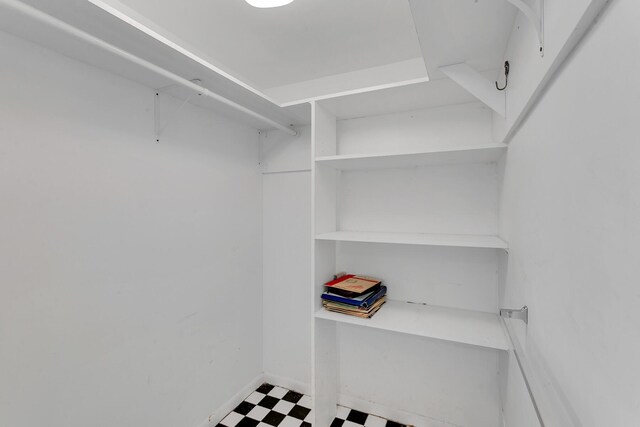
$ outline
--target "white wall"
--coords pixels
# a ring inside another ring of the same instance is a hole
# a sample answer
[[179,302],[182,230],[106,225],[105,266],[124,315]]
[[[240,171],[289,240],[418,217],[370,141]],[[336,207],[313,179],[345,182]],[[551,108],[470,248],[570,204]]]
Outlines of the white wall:
[[69,427],[100,426],[196,426],[261,373],[261,302],[260,193],[257,132],[189,105],[168,128],[160,145],[153,136],[153,91],[1,33],[0,95],[0,425]]
[[640,339],[640,318],[637,314],[640,298],[638,283],[640,251],[638,244],[640,237],[640,122],[637,115],[640,110],[640,49],[640,4],[633,0],[613,0],[599,21],[557,76],[510,144],[506,165],[502,212],[502,231],[510,244],[509,267],[503,305],[516,307],[526,303],[530,310],[530,322],[526,335],[528,349],[548,371],[577,425],[588,427],[604,426],[619,427],[637,425],[640,417]]
[[264,295],[263,304],[264,370],[268,381],[305,393],[310,393],[311,375],[311,291],[308,280],[311,274],[311,200],[310,150],[310,126],[300,128],[301,136],[291,137],[280,132],[262,133],[261,152],[263,199],[263,273]]

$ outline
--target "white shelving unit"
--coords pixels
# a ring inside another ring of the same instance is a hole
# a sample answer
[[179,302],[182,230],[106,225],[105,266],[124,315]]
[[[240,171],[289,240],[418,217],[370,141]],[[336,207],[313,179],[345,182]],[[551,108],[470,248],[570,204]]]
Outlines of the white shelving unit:
[[[329,426],[335,414],[337,404],[361,406],[355,408],[406,423],[430,425],[428,419],[464,426],[480,427],[497,425],[498,379],[495,371],[500,353],[509,350],[509,342],[498,314],[499,256],[506,256],[507,243],[497,235],[500,162],[508,147],[491,142],[491,113],[470,105],[447,106],[445,110],[423,110],[372,118],[349,118],[343,122],[334,114],[336,101],[330,100],[327,108],[319,101],[312,105],[312,188],[314,204],[313,261],[314,425]],[[388,286],[388,300],[372,318],[366,319],[326,311],[322,308],[320,295],[338,268],[355,274],[371,274],[366,269],[374,270]],[[451,272],[447,281],[447,270],[485,262],[496,263],[482,268],[482,278]],[[428,262],[433,274],[424,266],[423,256],[436,256],[433,251],[447,251],[448,256],[457,256],[455,263]],[[352,372],[376,372],[380,379],[361,382]],[[380,267],[381,256],[386,267],[402,269],[402,274],[385,273]],[[426,378],[409,389],[388,385],[414,382],[416,377]],[[406,358],[419,353],[420,364],[407,363]],[[425,417],[421,422],[415,418],[397,419],[402,413]],[[429,296],[451,304],[446,307],[431,303]],[[449,392],[439,388],[443,380],[452,384]],[[392,201],[393,205],[376,204],[376,200]],[[395,366],[394,370],[379,369],[387,364]],[[466,290],[477,296],[475,300],[460,290]],[[437,403],[422,403],[437,396]],[[375,245],[358,249],[354,245]]]
[[378,153],[367,155],[345,155],[323,156],[315,158],[316,164],[330,167],[340,170],[363,170],[397,168],[473,163],[483,163],[496,162],[504,153],[507,147],[503,144],[487,144],[487,145],[452,148],[448,147],[435,148],[430,151],[402,153]]
[[408,302],[388,300],[376,315],[369,319],[364,319],[332,312],[321,309],[315,312],[315,318],[325,320],[371,328],[466,344],[501,350],[509,350],[509,345],[503,329],[502,324],[497,315],[488,313],[444,307],[422,305]]
[[430,234],[420,233],[367,232],[355,231],[337,231],[333,232],[320,234],[315,236],[315,240],[322,240],[352,242],[375,243],[398,244],[459,247],[480,248],[507,249],[508,245],[504,240],[497,236],[481,235]]

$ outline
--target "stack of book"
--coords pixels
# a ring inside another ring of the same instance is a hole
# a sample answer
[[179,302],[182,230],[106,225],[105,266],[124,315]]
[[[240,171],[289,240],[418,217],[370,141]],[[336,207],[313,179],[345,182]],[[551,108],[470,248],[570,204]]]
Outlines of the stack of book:
[[387,287],[383,285],[380,280],[370,277],[347,274],[337,277],[333,280],[325,284],[325,292],[321,295],[323,306],[326,310],[359,317],[364,318],[370,318],[375,314],[386,301],[386,297]]

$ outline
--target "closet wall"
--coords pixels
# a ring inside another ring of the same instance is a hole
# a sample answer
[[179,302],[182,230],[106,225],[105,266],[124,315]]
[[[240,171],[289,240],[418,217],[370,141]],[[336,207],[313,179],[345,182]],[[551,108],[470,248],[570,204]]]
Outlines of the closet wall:
[[257,131],[189,105],[169,124],[160,143],[156,144],[153,129],[154,91],[0,32],[0,203],[0,266],[2,286],[0,301],[0,367],[0,423],[4,426],[175,426],[196,427],[262,373],[261,241],[259,148]]
[[311,274],[311,221],[310,126],[299,128],[301,135],[293,137],[276,131],[261,133],[261,160],[263,195],[263,274],[264,292],[263,303],[264,369],[267,380],[307,394],[311,391],[311,297],[308,281]]
[[[502,200],[502,234],[510,243],[507,285],[504,291],[504,306],[517,307],[527,303],[530,309],[530,321],[526,336],[528,351],[544,367],[576,425],[587,427],[636,425],[640,416],[640,378],[636,368],[640,355],[638,306],[640,302],[638,271],[640,228],[640,123],[637,118],[640,107],[640,59],[637,54],[640,50],[640,6],[634,0],[614,0],[547,89],[544,95],[509,145]],[[512,406],[505,415],[510,425],[525,425]],[[517,65],[512,64],[514,92],[526,75],[517,76]],[[614,47],[622,45],[627,47],[626,53]],[[514,394],[508,400],[518,399]]]

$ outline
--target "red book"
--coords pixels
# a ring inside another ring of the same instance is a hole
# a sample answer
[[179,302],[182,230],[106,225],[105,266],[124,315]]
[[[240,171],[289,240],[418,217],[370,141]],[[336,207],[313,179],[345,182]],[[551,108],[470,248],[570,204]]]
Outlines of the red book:
[[360,276],[349,274],[338,278],[325,284],[326,287],[329,292],[348,297],[354,297],[373,290],[381,284],[380,280],[372,277]]

